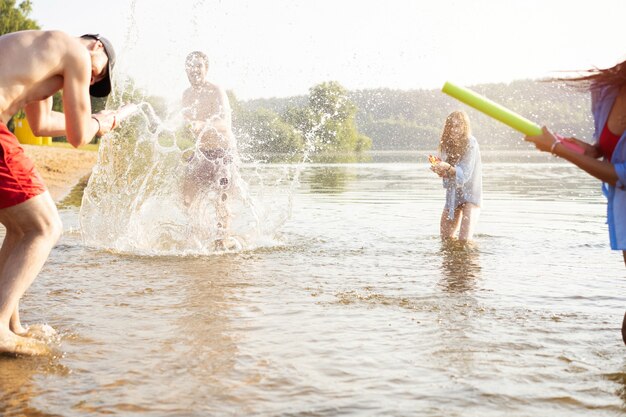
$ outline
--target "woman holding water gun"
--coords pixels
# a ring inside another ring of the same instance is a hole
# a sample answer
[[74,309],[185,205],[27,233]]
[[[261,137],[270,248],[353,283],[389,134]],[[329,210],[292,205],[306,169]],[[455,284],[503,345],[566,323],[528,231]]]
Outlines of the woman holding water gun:
[[[578,77],[560,80],[577,83],[590,91],[592,100],[592,112],[595,126],[594,145],[573,138],[559,139],[544,126],[541,134],[536,136],[526,136],[525,140],[533,143],[541,151],[548,152],[567,160],[601,181],[603,193],[608,200],[607,217],[611,249],[622,251],[626,266],[626,66],[626,60],[608,69],[593,69]],[[562,143],[566,141],[577,144],[584,149],[583,153],[574,151]],[[622,326],[622,338],[626,344],[626,313]]]
[[[539,150],[552,153],[571,162],[591,175],[601,180],[603,192],[608,201],[607,219],[611,248],[615,250],[621,250],[626,264],[626,98],[626,60],[608,69],[594,69],[579,77],[564,80],[579,83],[591,92],[592,102],[592,111],[595,125],[594,144],[592,145],[574,138],[559,139],[544,126],[541,136],[526,136],[525,140],[534,143]],[[565,141],[576,143],[584,149],[584,153],[577,152],[563,145]]]

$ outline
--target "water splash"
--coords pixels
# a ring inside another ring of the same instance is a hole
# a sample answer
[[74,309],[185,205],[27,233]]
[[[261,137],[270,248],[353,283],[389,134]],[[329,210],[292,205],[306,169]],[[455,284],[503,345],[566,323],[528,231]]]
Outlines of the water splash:
[[[260,176],[260,167],[243,166],[235,151],[225,155],[215,155],[199,150],[179,111],[164,120],[159,118],[148,103],[140,103],[122,127],[112,132],[102,140],[97,164],[84,192],[80,216],[83,239],[87,245],[122,252],[156,255],[199,255],[232,250],[248,249],[274,243],[278,229],[289,217],[291,196],[283,193],[294,178],[282,172]],[[250,186],[243,176],[249,176],[254,189],[250,191]],[[190,183],[193,192],[188,192]]]

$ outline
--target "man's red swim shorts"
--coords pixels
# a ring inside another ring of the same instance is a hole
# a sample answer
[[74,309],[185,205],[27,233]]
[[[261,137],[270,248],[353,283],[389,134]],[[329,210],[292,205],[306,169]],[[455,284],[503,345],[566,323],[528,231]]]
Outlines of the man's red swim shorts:
[[40,175],[36,170],[33,162],[26,156],[22,147],[19,143],[17,139],[8,129],[4,124],[0,123],[0,209],[17,205],[45,192],[46,188]]

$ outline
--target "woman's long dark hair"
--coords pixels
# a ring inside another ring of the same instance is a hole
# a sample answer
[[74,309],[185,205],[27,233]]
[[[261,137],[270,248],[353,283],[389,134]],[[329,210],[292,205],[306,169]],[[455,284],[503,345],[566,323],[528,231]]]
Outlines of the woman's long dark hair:
[[621,87],[626,84],[626,61],[623,61],[610,68],[603,69],[595,68],[586,71],[586,74],[575,77],[567,78],[558,78],[555,80],[560,81],[581,83],[581,85],[588,89],[609,86]]

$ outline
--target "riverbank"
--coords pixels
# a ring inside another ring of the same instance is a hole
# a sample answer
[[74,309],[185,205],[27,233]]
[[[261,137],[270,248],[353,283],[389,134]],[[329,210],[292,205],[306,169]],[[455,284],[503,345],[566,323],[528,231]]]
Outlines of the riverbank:
[[72,188],[81,179],[88,175],[91,171],[97,160],[97,152],[70,148],[66,148],[50,146],[22,145],[27,155],[32,159],[36,166],[50,192],[51,195],[55,201],[60,201]]

